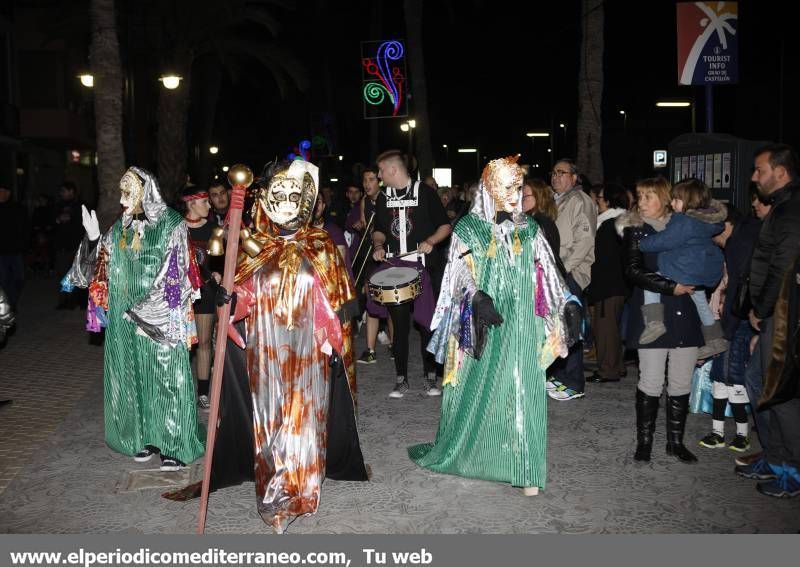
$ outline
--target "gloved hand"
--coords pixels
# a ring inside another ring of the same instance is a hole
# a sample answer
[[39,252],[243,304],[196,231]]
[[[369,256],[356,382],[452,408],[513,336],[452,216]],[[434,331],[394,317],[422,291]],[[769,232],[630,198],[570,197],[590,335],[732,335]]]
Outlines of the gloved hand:
[[86,233],[90,241],[94,241],[98,239],[100,235],[99,223],[95,211],[93,210],[89,212],[85,205],[82,205],[82,213],[83,225],[86,231]]
[[225,303],[230,303],[233,294],[227,292],[227,290],[221,285],[219,285],[216,291],[215,302],[218,307],[222,307]]
[[473,346],[473,355],[476,360],[480,359],[484,350],[489,328],[500,325],[504,322],[503,318],[496,310],[491,297],[482,291],[477,291],[472,298],[472,309],[473,325],[475,332],[475,343]]

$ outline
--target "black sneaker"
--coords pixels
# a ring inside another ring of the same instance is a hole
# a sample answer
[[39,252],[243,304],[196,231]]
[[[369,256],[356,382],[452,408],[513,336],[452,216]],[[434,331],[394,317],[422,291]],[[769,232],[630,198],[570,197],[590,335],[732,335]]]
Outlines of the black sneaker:
[[173,472],[178,471],[186,467],[186,464],[179,460],[175,458],[164,456],[162,456],[161,461],[161,465],[160,470],[163,471]]
[[712,432],[703,438],[699,441],[699,445],[708,448],[724,448],[726,445],[723,437],[715,432]]
[[406,378],[402,376],[398,376],[396,383],[392,391],[390,392],[389,397],[398,399],[403,397],[410,389],[409,384]]
[[748,450],[750,446],[749,438],[743,435],[737,434],[735,438],[729,445],[729,449],[733,451],[740,452],[744,452]]
[[155,455],[159,454],[161,452],[158,448],[151,445],[146,445],[144,448],[135,454],[134,459],[137,462],[147,462]]
[[358,358],[357,362],[361,364],[373,364],[377,362],[376,353],[372,350],[365,350],[363,354]]

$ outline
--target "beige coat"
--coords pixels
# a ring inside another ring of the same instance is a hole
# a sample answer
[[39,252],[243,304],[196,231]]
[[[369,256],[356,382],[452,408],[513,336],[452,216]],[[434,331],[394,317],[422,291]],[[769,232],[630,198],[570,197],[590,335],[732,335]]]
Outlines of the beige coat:
[[572,275],[578,285],[584,290],[591,282],[591,268],[595,258],[594,254],[597,214],[595,205],[589,196],[584,193],[580,186],[576,186],[564,194],[557,200],[558,214],[556,222],[560,238],[560,248],[559,253],[568,274]]

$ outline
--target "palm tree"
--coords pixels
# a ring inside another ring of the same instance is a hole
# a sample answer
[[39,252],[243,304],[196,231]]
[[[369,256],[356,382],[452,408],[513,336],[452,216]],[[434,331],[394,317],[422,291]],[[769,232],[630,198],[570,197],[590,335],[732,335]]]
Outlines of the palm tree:
[[114,0],[91,0],[90,8],[92,29],[90,55],[92,70],[95,77],[94,92],[94,104],[97,151],[98,155],[97,168],[99,190],[98,199],[98,215],[102,225],[107,226],[112,222],[119,210],[118,186],[125,167],[125,158],[122,138],[123,116],[122,108],[123,94],[123,75],[120,59]]
[[[184,185],[187,171],[187,122],[193,70],[198,61],[218,66],[236,79],[241,60],[254,61],[267,69],[284,99],[294,87],[304,91],[309,83],[305,69],[288,50],[283,49],[271,40],[260,39],[265,35],[274,39],[280,27],[270,10],[275,5],[287,10],[294,6],[293,0],[218,0],[201,3],[190,0],[160,0],[156,5],[163,25],[160,39],[171,71],[184,78],[176,90],[160,89],[157,112],[158,128],[157,132],[158,170],[159,181],[166,194],[171,197]],[[212,116],[203,116],[207,128],[201,138],[210,138],[219,86],[202,90],[203,106]]]
[[604,174],[601,148],[602,130],[603,62],[604,39],[603,34],[603,0],[582,0],[583,26],[582,45],[578,83],[578,114],[576,131],[577,139],[577,154],[576,159],[579,169],[592,181],[598,183],[603,182]]

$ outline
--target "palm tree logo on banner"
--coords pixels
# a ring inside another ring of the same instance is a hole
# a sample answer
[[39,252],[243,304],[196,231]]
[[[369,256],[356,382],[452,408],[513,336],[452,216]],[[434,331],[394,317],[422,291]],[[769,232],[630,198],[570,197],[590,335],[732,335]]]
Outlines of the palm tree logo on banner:
[[362,91],[364,106],[364,118],[368,119],[379,118],[390,118],[407,116],[405,49],[401,40],[389,40],[387,41],[368,41],[361,44],[362,58]]
[[735,28],[738,24],[738,2],[689,2],[677,4],[678,40],[678,63],[679,85],[708,85],[737,82],[737,64],[736,59],[738,48]]

